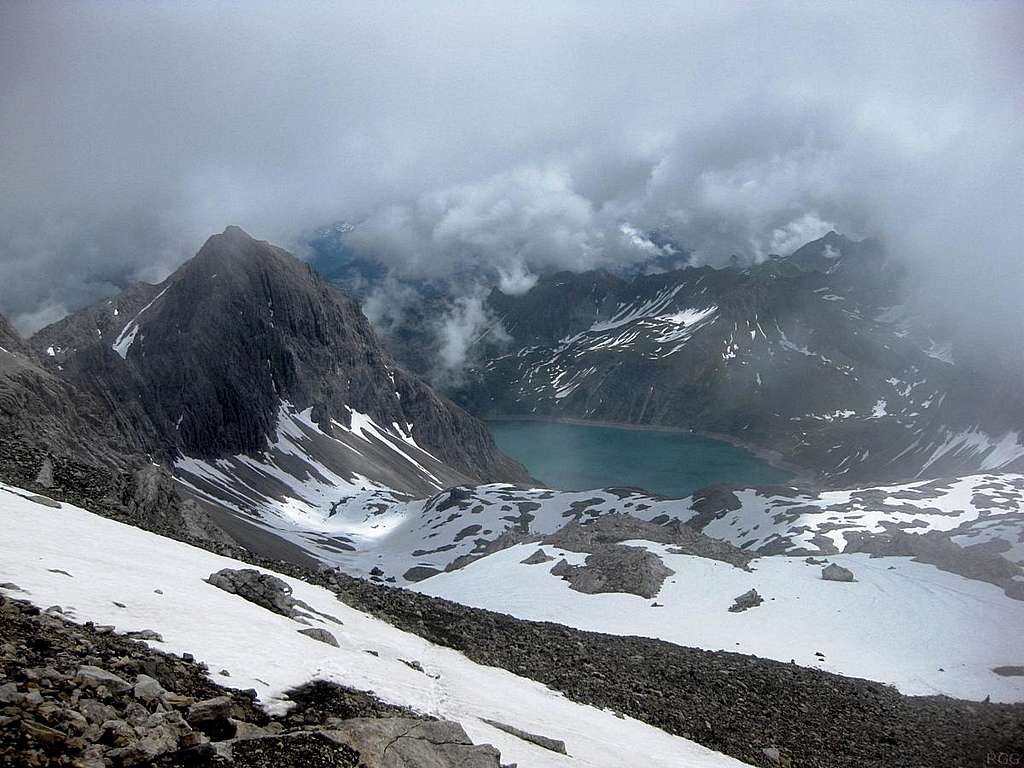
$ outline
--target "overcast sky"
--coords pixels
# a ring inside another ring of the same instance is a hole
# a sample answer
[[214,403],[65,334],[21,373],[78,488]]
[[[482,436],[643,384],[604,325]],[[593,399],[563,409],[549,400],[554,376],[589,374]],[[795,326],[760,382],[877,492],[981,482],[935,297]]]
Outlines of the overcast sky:
[[1024,15],[1022,3],[641,3],[340,3],[331,5],[19,2],[0,3],[0,309],[28,332],[133,280],[159,280],[229,223],[291,248],[314,226],[338,220],[355,221],[357,246],[407,275],[439,275],[474,266],[512,290],[528,285],[534,272],[554,266],[577,268],[651,259],[658,251],[646,234],[663,231],[713,264],[735,253],[751,259],[789,250],[833,227],[853,236],[879,235],[896,255],[915,266],[934,303],[1019,323],[1024,233]]

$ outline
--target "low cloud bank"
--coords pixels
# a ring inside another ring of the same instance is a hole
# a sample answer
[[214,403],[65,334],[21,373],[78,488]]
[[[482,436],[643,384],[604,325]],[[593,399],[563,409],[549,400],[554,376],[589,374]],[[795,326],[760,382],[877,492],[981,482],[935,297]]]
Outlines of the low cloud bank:
[[[0,27],[0,125],[0,308],[26,332],[136,280],[158,280],[196,251],[205,237],[235,222],[257,235],[297,248],[314,227],[341,219],[359,224],[349,240],[360,253],[384,263],[396,278],[478,279],[512,293],[526,291],[540,270],[628,266],[652,270],[684,253],[695,263],[754,261],[788,251],[834,227],[850,236],[878,236],[916,271],[919,304],[985,336],[994,328],[1022,339],[1024,165],[1022,16],[1019,4],[910,3],[608,5],[549,3],[461,7],[455,4],[291,7],[283,4],[219,5],[54,3],[11,4]],[[444,355],[457,359],[475,309],[469,298],[447,322],[452,340]],[[367,305],[380,319],[393,309]]]

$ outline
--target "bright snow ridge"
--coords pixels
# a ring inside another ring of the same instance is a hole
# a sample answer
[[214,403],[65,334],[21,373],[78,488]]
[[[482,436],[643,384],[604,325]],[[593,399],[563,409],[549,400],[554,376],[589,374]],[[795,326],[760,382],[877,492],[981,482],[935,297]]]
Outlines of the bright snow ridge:
[[[742,766],[740,762],[640,722],[571,701],[547,687],[499,669],[475,664],[456,651],[435,645],[342,604],[330,591],[282,575],[297,598],[343,622],[343,626],[325,622],[342,647],[336,649],[297,633],[302,625],[206,584],[204,578],[223,568],[247,568],[246,564],[91,514],[66,503],[55,509],[32,500],[32,493],[0,484],[0,580],[17,583],[37,606],[60,605],[78,620],[114,625],[118,631],[153,629],[165,639],[154,646],[173,653],[190,652],[213,669],[228,669],[231,683],[241,688],[254,688],[271,711],[287,708],[281,692],[315,678],[330,680],[362,690],[373,690],[381,699],[461,723],[475,743],[492,743],[501,750],[503,761],[541,767],[633,765],[706,768]],[[527,731],[564,740],[571,757],[555,754],[486,725],[480,718],[498,720]],[[409,669],[400,659],[420,661],[428,674]]]

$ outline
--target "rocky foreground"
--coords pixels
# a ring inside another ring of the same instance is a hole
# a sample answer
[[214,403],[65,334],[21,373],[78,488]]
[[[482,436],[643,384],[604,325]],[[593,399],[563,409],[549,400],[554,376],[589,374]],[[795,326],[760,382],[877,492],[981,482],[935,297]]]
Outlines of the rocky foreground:
[[371,695],[317,680],[288,693],[295,706],[284,716],[270,718],[255,702],[255,692],[233,690],[212,682],[208,668],[186,656],[180,658],[153,650],[143,642],[112,633],[108,628],[70,623],[55,611],[43,612],[26,602],[0,597],[0,766],[75,766],[79,768],[106,768],[110,766],[217,766],[294,768],[458,765],[467,768],[499,768],[499,754],[493,747],[473,745],[459,724],[430,718],[377,700]]

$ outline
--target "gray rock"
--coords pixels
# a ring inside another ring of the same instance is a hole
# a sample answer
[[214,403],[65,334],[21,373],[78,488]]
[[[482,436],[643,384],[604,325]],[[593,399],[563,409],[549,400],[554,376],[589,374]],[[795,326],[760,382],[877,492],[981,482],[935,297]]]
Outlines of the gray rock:
[[20,703],[24,695],[18,692],[17,684],[13,682],[8,682],[0,686],[0,704],[13,704]]
[[334,647],[339,647],[339,643],[332,633],[322,628],[308,628],[298,630],[299,633]]
[[729,612],[741,612],[760,605],[764,600],[755,589],[752,589],[735,598],[733,605],[728,608]]
[[527,732],[510,725],[497,721],[481,718],[482,721],[495,728],[541,747],[564,755],[567,754],[564,741],[551,738]]
[[85,687],[96,688],[104,686],[113,691],[125,691],[133,687],[129,682],[117,675],[95,666],[89,665],[83,665],[78,668],[75,680]]
[[125,633],[129,637],[139,640],[159,642],[163,642],[162,636],[157,632],[147,629],[132,631]]
[[546,553],[543,549],[539,549],[520,562],[528,565],[540,564],[553,561],[555,559]]
[[94,699],[82,699],[77,703],[78,711],[91,723],[98,725],[117,718],[117,713],[115,709],[108,705]]
[[193,703],[189,708],[186,719],[191,724],[207,722],[229,718],[233,710],[233,702],[229,696],[221,696]]
[[780,765],[782,761],[781,754],[778,748],[774,747],[763,748],[762,753],[769,762],[774,765]]
[[48,455],[42,463],[35,479],[35,483],[47,489],[52,488],[54,483],[53,470],[53,463]]
[[995,674],[1006,677],[1015,677],[1024,676],[1024,666],[1003,666],[997,667],[992,670]]
[[346,744],[357,750],[366,768],[449,768],[454,765],[463,768],[499,768],[500,753],[492,745],[474,745],[460,724],[448,721],[429,721],[396,717],[392,718],[355,718],[342,721],[324,734],[338,743]]
[[573,566],[563,559],[551,569],[551,573],[568,581],[572,589],[587,594],[618,592],[630,593],[649,599],[656,596],[667,577],[675,573],[666,567],[658,556],[644,549],[616,545],[599,548],[596,553],[588,555],[583,566]]
[[854,574],[848,569],[833,563],[823,568],[821,576],[823,580],[842,582],[854,582]]
[[137,678],[133,691],[134,697],[142,701],[149,702],[159,700],[166,692],[160,683],[152,677],[141,673]]
[[297,616],[300,602],[291,596],[292,590],[288,584],[278,577],[252,569],[230,569],[226,568],[211,575],[207,580],[209,584],[228,592],[239,596],[253,603],[286,617],[293,618]]
[[229,722],[235,727],[235,734],[234,739],[239,740],[257,738],[269,735],[271,733],[266,729],[261,727],[244,721],[237,720],[232,718]]

